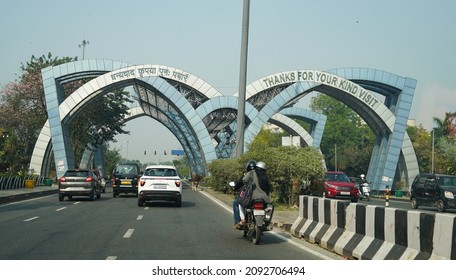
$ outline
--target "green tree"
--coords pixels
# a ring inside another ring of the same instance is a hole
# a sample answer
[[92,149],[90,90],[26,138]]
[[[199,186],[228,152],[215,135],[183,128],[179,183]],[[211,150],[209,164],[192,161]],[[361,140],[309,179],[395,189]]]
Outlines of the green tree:
[[325,158],[326,165],[329,170],[334,170],[336,167],[336,158],[337,160],[337,170],[343,170],[350,176],[358,176],[359,174],[366,173],[369,163],[374,145],[375,136],[371,130],[353,110],[341,102],[329,96],[323,94],[319,94],[311,99],[310,108],[314,111],[327,116],[327,119],[320,148]]
[[[2,157],[11,172],[27,171],[35,143],[44,124],[48,117],[44,95],[41,72],[43,68],[73,61],[77,59],[66,57],[62,58],[54,57],[50,54],[39,57],[32,56],[30,61],[21,65],[22,73],[18,80],[7,84],[0,92],[0,129],[8,131],[9,137],[3,144],[4,151]],[[78,114],[69,126],[75,155],[80,155],[89,142],[95,146],[114,139],[115,134],[127,132],[122,129],[124,124],[123,119],[128,109],[124,102],[130,102],[127,92],[121,90],[107,94],[88,105],[84,114]],[[86,81],[78,80],[64,85],[65,96],[69,95]]]
[[0,122],[0,126],[7,130],[9,134],[8,147],[5,151],[5,157],[8,162],[10,172],[15,173],[21,171],[27,171],[34,145],[42,127],[47,119],[47,113],[42,82],[41,69],[50,66],[68,62],[72,60],[71,58],[54,58],[50,53],[46,56],[37,57],[32,56],[30,61],[25,64],[21,64],[21,69],[22,73],[18,80],[11,82],[4,86],[0,92],[1,99]]

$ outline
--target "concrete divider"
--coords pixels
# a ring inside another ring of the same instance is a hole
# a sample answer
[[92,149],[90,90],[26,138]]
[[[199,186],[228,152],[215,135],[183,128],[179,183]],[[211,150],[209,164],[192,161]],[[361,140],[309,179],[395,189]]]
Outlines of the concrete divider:
[[396,260],[417,260],[440,259],[445,260],[456,259],[456,216],[451,214],[439,213],[432,214],[380,206],[376,206],[354,203],[346,201],[307,196],[300,196],[299,216],[291,227],[291,232],[294,236],[302,238],[312,243],[316,243],[324,248],[351,259]]

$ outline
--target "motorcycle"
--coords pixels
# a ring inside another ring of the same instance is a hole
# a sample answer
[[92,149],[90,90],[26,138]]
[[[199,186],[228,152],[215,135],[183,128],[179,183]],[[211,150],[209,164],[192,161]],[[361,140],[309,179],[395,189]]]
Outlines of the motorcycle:
[[271,221],[274,208],[272,203],[266,204],[263,199],[254,199],[251,204],[251,206],[245,209],[245,224],[242,225],[243,235],[244,238],[250,238],[255,245],[257,245],[260,243],[261,237],[264,231],[269,231],[269,226]]
[[358,195],[360,200],[365,199],[368,201],[370,200],[370,188],[368,183],[366,181],[365,183],[361,183],[358,189],[359,191]]
[[[245,212],[245,222],[240,228],[243,232],[243,238],[250,238],[255,245],[257,245],[260,243],[261,237],[264,231],[268,231],[272,219],[274,208],[273,203],[267,203],[262,199],[253,199],[249,207],[246,207]],[[230,186],[234,188],[234,182],[230,182]]]

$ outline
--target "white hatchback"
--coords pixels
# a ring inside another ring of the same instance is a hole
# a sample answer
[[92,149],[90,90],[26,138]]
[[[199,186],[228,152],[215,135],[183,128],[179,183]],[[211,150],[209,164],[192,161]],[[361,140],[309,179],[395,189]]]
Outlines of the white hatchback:
[[171,165],[150,165],[152,166],[147,166],[139,182],[138,189],[138,206],[143,206],[149,202],[155,202],[170,201],[174,202],[177,207],[181,207],[182,201],[182,188],[181,179],[175,167]]

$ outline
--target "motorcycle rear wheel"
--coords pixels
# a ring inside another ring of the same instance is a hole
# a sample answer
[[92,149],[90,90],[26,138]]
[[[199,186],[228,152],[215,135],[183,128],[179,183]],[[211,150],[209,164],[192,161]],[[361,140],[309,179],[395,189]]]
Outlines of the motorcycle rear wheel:
[[255,224],[255,228],[253,232],[252,233],[252,242],[256,245],[258,245],[260,242],[261,237],[262,233],[262,228],[260,226],[256,225]]

